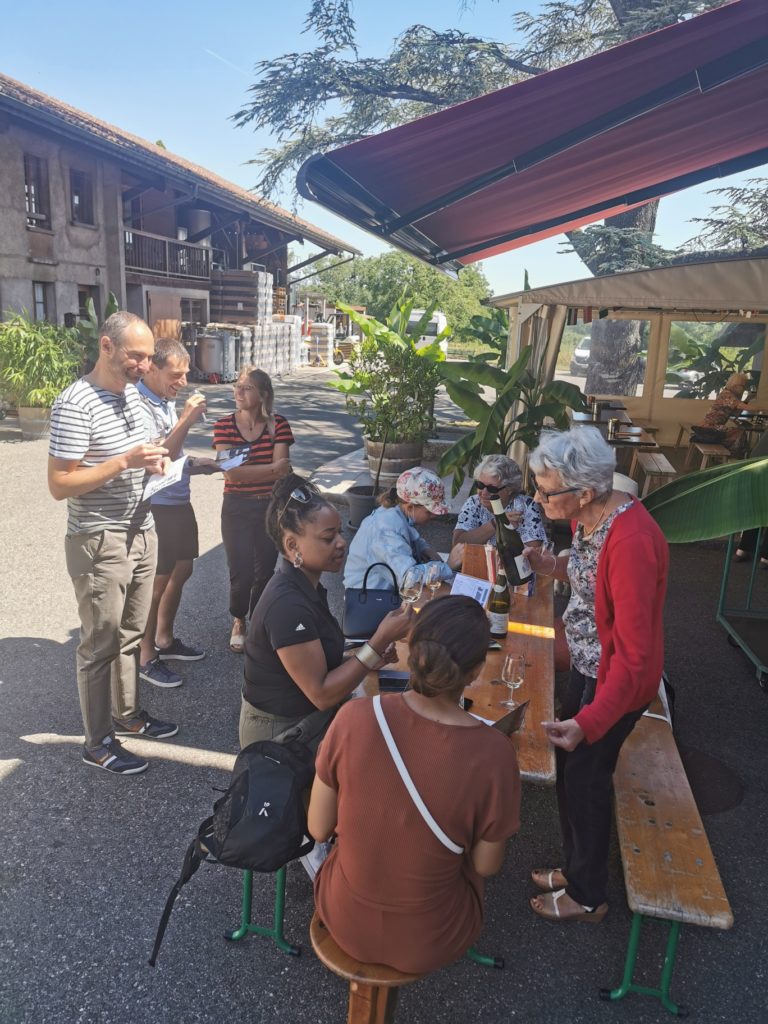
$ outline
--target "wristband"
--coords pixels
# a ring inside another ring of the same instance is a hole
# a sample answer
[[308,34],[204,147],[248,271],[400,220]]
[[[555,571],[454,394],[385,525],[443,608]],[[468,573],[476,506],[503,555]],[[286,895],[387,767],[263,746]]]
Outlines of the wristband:
[[369,643],[366,643],[354,653],[354,657],[365,667],[369,670],[373,670],[379,663],[382,657]]

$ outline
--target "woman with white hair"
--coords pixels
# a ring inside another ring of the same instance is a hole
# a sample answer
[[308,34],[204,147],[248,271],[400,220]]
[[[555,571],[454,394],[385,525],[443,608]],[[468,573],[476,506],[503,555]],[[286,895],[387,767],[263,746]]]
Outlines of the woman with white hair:
[[563,867],[533,870],[532,881],[543,893],[530,901],[534,912],[550,920],[600,921],[605,916],[612,776],[622,744],[657,691],[663,668],[663,611],[668,565],[668,546],[660,529],[639,500],[613,488],[615,453],[595,427],[579,426],[567,432],[545,431],[529,462],[536,486],[535,498],[549,519],[570,519],[574,530],[571,551],[560,556],[530,547],[526,552],[536,573],[570,581],[572,596],[563,618],[572,667],[559,721],[542,723],[557,751],[557,788],[564,852]]
[[501,454],[493,454],[485,457],[475,469],[476,493],[469,497],[460,511],[451,543],[496,544],[495,520],[491,507],[491,499],[498,497],[502,500],[509,523],[515,527],[524,543],[539,545],[547,539],[538,505],[529,497],[522,494],[523,476],[519,466],[513,459]]

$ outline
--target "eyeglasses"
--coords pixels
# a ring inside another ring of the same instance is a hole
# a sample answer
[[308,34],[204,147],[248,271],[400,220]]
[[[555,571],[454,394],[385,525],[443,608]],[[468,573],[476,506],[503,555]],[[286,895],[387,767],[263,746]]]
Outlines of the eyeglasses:
[[235,383],[232,390],[237,391],[252,392],[257,390],[257,388],[251,385]]
[[539,486],[534,475],[532,473],[531,479],[535,489],[535,493],[540,496],[542,503],[546,504],[553,497],[568,493],[576,492],[582,489],[578,487],[572,487],[550,492],[543,491]]
[[478,492],[484,490],[491,495],[498,495],[507,485],[498,486],[484,483],[477,481],[476,488]]
[[123,417],[130,431],[135,430],[135,422],[132,415],[130,415],[127,406],[127,398],[124,393],[119,395],[116,401],[116,408]]
[[290,494],[288,499],[285,504],[278,517],[277,524],[279,526],[288,507],[291,501],[296,501],[303,505],[310,504],[312,501],[313,495],[300,488],[295,488]]

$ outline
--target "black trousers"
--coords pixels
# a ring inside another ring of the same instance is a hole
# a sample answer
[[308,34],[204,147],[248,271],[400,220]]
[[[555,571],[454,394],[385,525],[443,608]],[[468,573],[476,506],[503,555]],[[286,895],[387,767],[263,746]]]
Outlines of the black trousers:
[[[749,554],[754,554],[755,549],[759,532],[759,529],[754,529],[743,532],[737,547]],[[761,558],[768,559],[768,526],[765,525],[759,553]]]
[[251,613],[276,567],[277,551],[266,531],[266,514],[269,501],[235,494],[225,494],[223,498],[221,521],[222,538],[226,553],[230,580],[229,611],[234,618],[246,619]]
[[[607,867],[611,824],[612,777],[621,746],[646,708],[641,708],[622,717],[602,738],[591,744],[583,741],[573,752],[556,748],[557,776],[556,784],[564,851],[563,871],[568,881],[567,892],[572,899],[585,906],[597,906],[606,901],[608,871]],[[579,709],[593,700],[596,681],[572,668],[560,720],[572,719]]]

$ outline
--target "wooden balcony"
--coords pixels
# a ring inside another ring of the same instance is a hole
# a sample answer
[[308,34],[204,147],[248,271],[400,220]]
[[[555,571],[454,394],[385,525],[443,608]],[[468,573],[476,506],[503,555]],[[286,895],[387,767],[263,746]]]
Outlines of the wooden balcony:
[[125,270],[142,272],[158,276],[210,281],[211,271],[211,249],[207,247],[188,243],[131,229],[124,229]]

